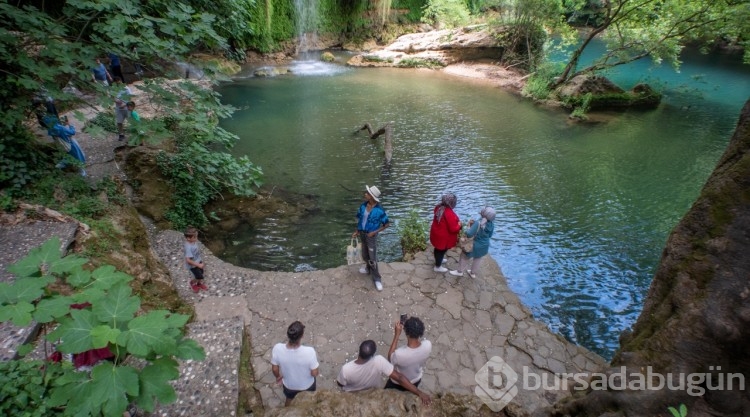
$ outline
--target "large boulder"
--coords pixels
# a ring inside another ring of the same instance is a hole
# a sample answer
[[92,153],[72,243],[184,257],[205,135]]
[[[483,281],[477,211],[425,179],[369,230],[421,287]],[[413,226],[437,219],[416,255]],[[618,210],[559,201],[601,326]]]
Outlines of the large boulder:
[[557,89],[556,94],[557,98],[571,107],[578,107],[587,102],[589,110],[607,110],[629,108],[637,108],[648,109],[657,107],[661,100],[661,95],[646,84],[639,84],[629,91],[624,90],[605,77],[594,75],[578,75],[567,82]]
[[649,372],[673,377],[673,386],[680,386],[679,376],[693,382],[692,393],[686,382],[683,389],[590,390],[556,404],[555,416],[646,416],[665,415],[668,407],[686,404],[690,416],[750,416],[750,395],[744,386],[750,374],[750,270],[750,158],[750,100],[743,109],[735,132],[727,148],[694,204],[670,235],[641,313],[631,332],[624,333],[620,338],[621,347],[611,363],[611,371],[621,373],[624,366],[628,374]]
[[385,48],[358,55],[349,60],[348,65],[376,67],[381,66],[445,66],[459,62],[488,59],[493,60],[499,60],[504,50],[498,43],[496,33],[487,29],[485,24],[461,28],[440,30],[402,35]]

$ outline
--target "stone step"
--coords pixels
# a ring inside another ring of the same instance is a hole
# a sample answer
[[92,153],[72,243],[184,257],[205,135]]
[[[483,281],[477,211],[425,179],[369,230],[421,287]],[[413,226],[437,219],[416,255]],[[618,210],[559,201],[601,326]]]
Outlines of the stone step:
[[205,348],[206,358],[202,361],[180,361],[180,378],[172,383],[177,395],[177,399],[173,404],[159,405],[151,415],[156,416],[189,416],[194,417],[233,416],[237,414],[239,391],[239,373],[244,323],[240,316],[216,320],[195,322],[188,325],[187,336]]

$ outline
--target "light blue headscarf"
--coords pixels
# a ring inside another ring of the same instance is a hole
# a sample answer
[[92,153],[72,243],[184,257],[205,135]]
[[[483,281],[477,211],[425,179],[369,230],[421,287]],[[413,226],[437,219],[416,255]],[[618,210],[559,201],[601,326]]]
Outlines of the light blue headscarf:
[[496,216],[496,212],[494,208],[487,206],[480,211],[481,220],[480,221],[480,228],[484,229],[485,226],[487,222],[493,222]]

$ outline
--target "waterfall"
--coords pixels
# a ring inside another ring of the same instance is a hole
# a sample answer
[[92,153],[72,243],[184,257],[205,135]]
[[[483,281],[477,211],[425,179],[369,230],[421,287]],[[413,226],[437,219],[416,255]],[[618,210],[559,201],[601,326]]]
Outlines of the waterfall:
[[319,19],[318,14],[318,0],[295,0],[297,40],[296,54],[300,55],[318,48],[317,28]]

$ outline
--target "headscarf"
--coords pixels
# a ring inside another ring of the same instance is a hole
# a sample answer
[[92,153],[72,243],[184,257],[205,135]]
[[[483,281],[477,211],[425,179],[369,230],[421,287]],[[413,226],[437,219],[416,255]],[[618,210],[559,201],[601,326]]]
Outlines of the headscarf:
[[493,222],[496,216],[496,212],[494,208],[487,206],[480,211],[481,220],[480,221],[480,228],[484,229],[485,226],[487,222]]
[[457,202],[457,198],[454,194],[449,192],[445,194],[441,197],[441,201],[438,206],[438,209],[436,213],[436,222],[439,224],[444,214],[444,212],[446,207],[450,207],[451,209],[455,208]]

